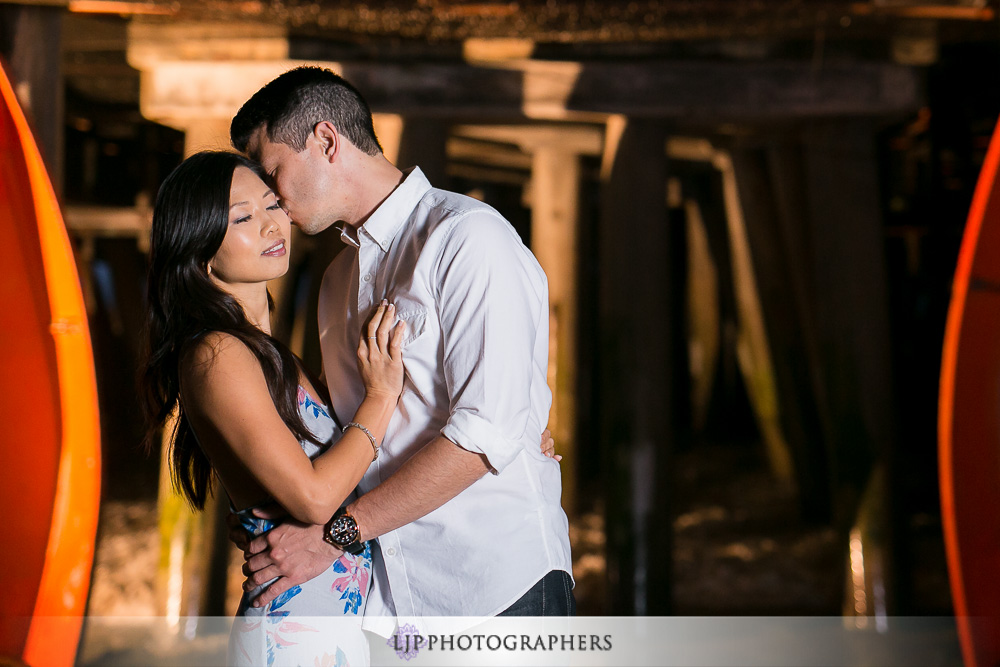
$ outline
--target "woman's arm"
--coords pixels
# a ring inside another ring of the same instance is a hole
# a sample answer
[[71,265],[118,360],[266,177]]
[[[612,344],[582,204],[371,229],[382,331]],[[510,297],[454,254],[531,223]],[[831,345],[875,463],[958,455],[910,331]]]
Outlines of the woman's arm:
[[[243,572],[247,577],[242,588],[249,591],[276,577],[281,577],[259,595],[252,604],[256,607],[263,606],[294,586],[311,579],[327,569],[343,553],[323,540],[324,526],[290,521],[285,522],[259,537],[251,538],[236,520],[230,524],[230,538],[245,555]],[[438,474],[437,479],[446,484],[467,486],[484,474],[474,463],[471,467],[458,471],[457,476],[468,470],[472,481],[464,482],[457,478],[446,481]],[[554,442],[547,428],[542,435],[540,444],[543,454],[558,461],[562,461],[562,456],[554,454]],[[254,514],[260,518],[280,519],[284,512],[278,507],[254,508]],[[433,442],[415,455],[422,457],[439,457],[442,451]],[[447,440],[446,452],[451,455],[457,450],[466,455],[477,456],[456,447]],[[403,504],[409,508],[416,500],[411,496],[402,497]]]
[[[239,465],[273,498],[298,520],[309,523],[324,523],[338,509],[371,464],[374,454],[370,440],[360,429],[349,428],[337,444],[311,461],[279,415],[272,401],[263,372],[255,356],[241,341],[229,335],[216,333],[208,336],[187,356],[181,368],[185,410],[208,456],[216,466]],[[391,328],[394,312],[390,306],[381,304],[369,325],[368,334],[359,344],[358,363],[368,393],[351,421],[364,425],[380,443],[395,407],[402,384],[401,344],[404,324]]]

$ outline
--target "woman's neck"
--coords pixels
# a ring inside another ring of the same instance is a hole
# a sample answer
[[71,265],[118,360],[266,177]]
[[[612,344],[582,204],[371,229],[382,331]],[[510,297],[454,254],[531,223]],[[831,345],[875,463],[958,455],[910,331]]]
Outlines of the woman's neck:
[[231,295],[240,303],[249,322],[269,336],[271,333],[270,310],[268,304],[266,283],[259,283],[240,285],[227,285],[217,283],[220,287]]
[[267,294],[265,289],[261,298],[255,300],[252,305],[241,301],[248,319],[252,324],[265,333],[271,335],[270,311],[268,307]]

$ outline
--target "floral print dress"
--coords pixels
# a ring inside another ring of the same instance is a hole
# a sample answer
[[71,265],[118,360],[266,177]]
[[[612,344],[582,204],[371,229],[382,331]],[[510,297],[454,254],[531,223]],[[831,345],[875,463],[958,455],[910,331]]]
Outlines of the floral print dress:
[[[313,579],[291,588],[266,605],[254,608],[250,604],[272,581],[243,595],[230,637],[228,663],[235,665],[305,665],[309,667],[361,667],[368,663],[368,646],[360,627],[371,580],[372,564],[370,545],[366,543],[364,552],[357,556],[345,553],[329,569]],[[308,441],[300,443],[307,455],[313,458],[329,447],[339,430],[326,407],[315,402],[301,386],[298,391],[298,408],[306,426],[326,445],[322,448]],[[243,525],[251,534],[258,536],[272,529],[277,523],[253,516],[251,507],[237,513]]]

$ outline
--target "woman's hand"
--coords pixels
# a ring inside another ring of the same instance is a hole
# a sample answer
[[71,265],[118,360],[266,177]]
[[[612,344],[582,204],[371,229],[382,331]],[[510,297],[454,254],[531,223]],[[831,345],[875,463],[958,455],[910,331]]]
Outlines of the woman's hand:
[[562,456],[555,453],[555,442],[549,429],[545,429],[541,436],[541,449],[543,454],[548,457],[552,458],[558,462],[562,460]]
[[395,316],[395,307],[384,299],[362,332],[358,348],[358,368],[368,396],[375,398],[386,398],[396,402],[402,390],[403,380],[403,367],[401,349],[407,323],[401,321],[393,327]]

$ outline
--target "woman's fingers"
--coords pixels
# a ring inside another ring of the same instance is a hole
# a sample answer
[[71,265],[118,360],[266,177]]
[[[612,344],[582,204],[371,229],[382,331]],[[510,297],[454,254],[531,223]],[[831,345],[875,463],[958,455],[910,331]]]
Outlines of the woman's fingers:
[[360,362],[367,364],[376,362],[380,356],[388,357],[391,362],[399,359],[407,324],[402,320],[396,321],[396,307],[384,298],[371,317],[366,326],[357,350]]
[[548,457],[553,458],[557,461],[561,461],[562,457],[555,453],[555,442],[549,429],[546,428],[541,435],[541,449],[543,454]]
[[384,298],[369,321],[367,329],[367,339],[370,345],[371,340],[377,337],[378,328],[381,323],[388,304],[387,300]]
[[551,432],[547,427],[542,433],[540,439],[540,446],[544,455],[550,456],[554,453],[555,445]]
[[389,303],[385,308],[380,322],[376,330],[376,341],[378,344],[378,350],[382,353],[386,355],[389,341],[389,334],[392,326],[395,320],[395,306]]
[[392,330],[391,337],[388,344],[388,352],[391,360],[395,361],[400,358],[401,350],[407,326],[405,320],[400,320]]
[[378,328],[381,323],[388,304],[387,300],[383,299],[370,318],[366,326],[362,330],[362,334],[358,346],[357,352],[359,360],[363,362],[368,361],[373,353],[377,348],[377,334]]

